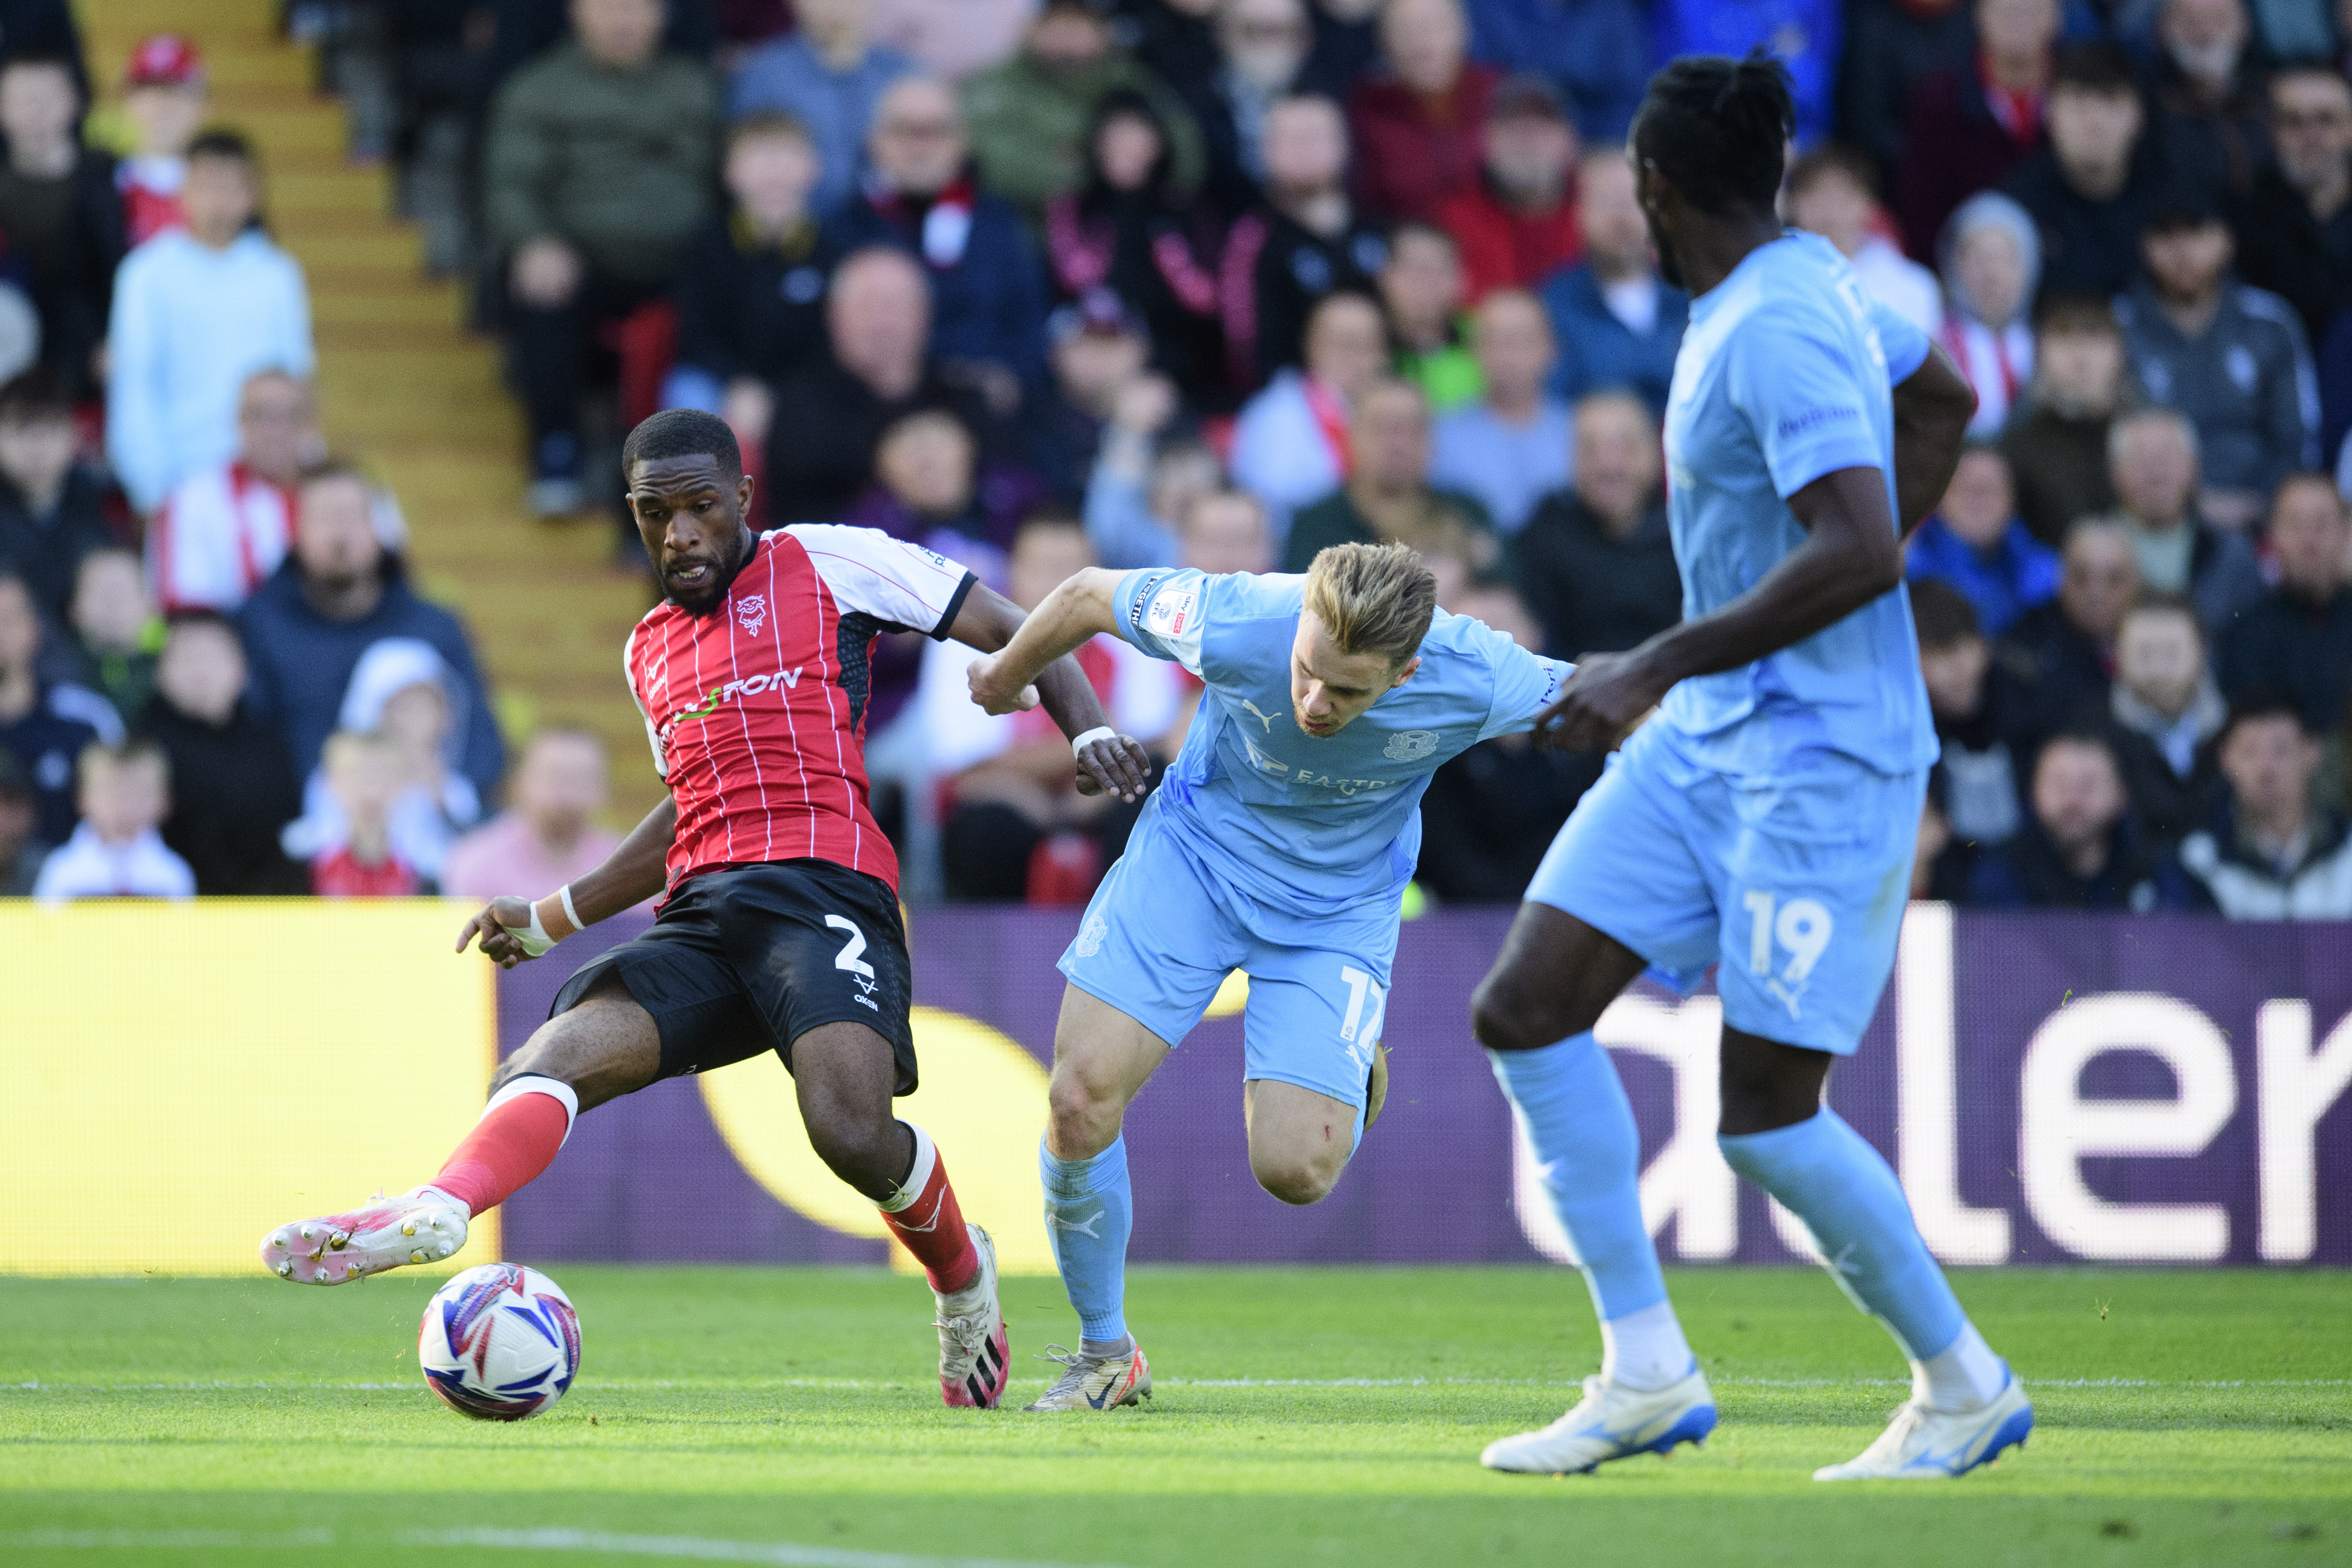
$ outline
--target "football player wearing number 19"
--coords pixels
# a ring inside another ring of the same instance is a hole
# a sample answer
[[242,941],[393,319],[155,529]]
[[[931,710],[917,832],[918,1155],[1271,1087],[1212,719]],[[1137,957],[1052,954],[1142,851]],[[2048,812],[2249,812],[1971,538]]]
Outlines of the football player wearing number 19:
[[2017,1379],[1969,1321],[1918,1233],[1893,1170],[1822,1101],[1832,1061],[1855,1050],[1894,964],[1927,767],[1937,755],[1903,579],[1900,537],[1927,515],[1950,479],[1974,398],[1921,333],[1868,299],[1843,258],[1818,237],[1785,232],[1774,211],[1793,113],[1783,68],[1759,56],[1682,58],[1654,77],[1631,136],[1639,194],[1666,277],[1695,295],[1664,417],[1675,551],[1684,580],[1685,620],[1635,650],[1586,660],[1543,719],[1547,739],[1578,748],[1607,747],[1656,707],[1566,824],[1537,874],[1502,953],[1474,1000],[1475,1026],[1538,1161],[1542,1184],[1580,1258],[1602,1322],[1604,1365],[1580,1404],[1546,1429],[1493,1442],[1482,1458],[1493,1469],[1558,1474],[1706,1436],[1715,1405],[1669,1305],[1638,1202],[1636,1133],[1622,1089],[1591,1031],[1605,1007],[1646,963],[1693,981],[1717,962],[1722,1008],[1719,1145],[1727,1163],[1801,1218],[1843,1290],[1889,1329],[1912,1364],[1913,1395],[1859,1458],[1816,1471],[1817,1480],[1957,1476],[2025,1441],[2034,1416]]
[[1126,1104],[1199,1019],[1231,971],[1246,972],[1244,1103],[1251,1168],[1262,1187],[1286,1203],[1311,1205],[1331,1190],[1385,1089],[1381,1026],[1403,891],[1417,859],[1420,796],[1442,763],[1484,738],[1525,730],[1569,671],[1474,620],[1436,611],[1433,576],[1406,547],[1345,544],[1320,552],[1305,576],[1207,575],[1196,570],[1084,571],[1043,600],[1003,651],[969,667],[973,699],[992,712],[1012,711],[1038,671],[1100,633],[1183,666],[1206,683],[1197,719],[1059,963],[1066,978],[1041,1160],[1049,1238],[1082,1331],[1078,1349],[1057,1355],[1066,1373],[1031,1410],[1108,1409],[1149,1394],[1150,1370],[1124,1317],[1124,1266],[1133,1212],[1121,1127]]
[[[279,1227],[262,1241],[263,1263],[288,1280],[331,1285],[456,1253],[470,1221],[544,1172],[581,1112],[667,1078],[714,1069],[773,1049],[792,1074],[811,1145],[839,1178],[878,1204],[886,1226],[922,1265],[936,1299],[941,1392],[948,1405],[995,1407],[1006,1381],[1008,1348],[990,1237],[964,1220],[940,1154],[926,1132],[894,1117],[890,1100],[917,1088],[908,960],[896,895],[897,860],[869,813],[862,749],[870,647],[879,631],[912,629],[988,651],[1001,648],[1021,623],[1020,610],[940,556],[867,529],[804,524],[754,536],[742,519],[752,488],[727,425],[702,413],[671,410],[637,426],[623,449],[631,507],[666,597],[630,635],[625,665],[669,795],[598,869],[545,899],[497,899],[460,933],[503,966],[541,955],[563,936],[660,893],[653,928],[588,963],[559,992],[547,1024],[498,1069],[483,1117],[432,1181],[400,1196]],[[1110,731],[1084,671],[1066,658],[1036,672],[1035,695],[1076,747],[1082,791],[1140,797],[1150,764],[1139,744]]]

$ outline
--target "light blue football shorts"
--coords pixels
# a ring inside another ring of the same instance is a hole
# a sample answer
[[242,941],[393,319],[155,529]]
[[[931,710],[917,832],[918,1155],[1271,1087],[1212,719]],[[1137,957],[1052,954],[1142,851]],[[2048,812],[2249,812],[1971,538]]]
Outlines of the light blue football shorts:
[[1812,752],[1787,776],[1755,783],[1733,778],[1691,761],[1655,720],[1637,731],[1554,838],[1525,898],[1560,909],[1627,946],[1687,994],[1716,963],[1726,1026],[1778,1043],[1845,1055],[1856,1049],[1891,973],[1905,911],[1926,784],[1925,769],[1890,776],[1835,752]]
[[1362,1110],[1382,1025],[1399,926],[1398,901],[1376,899],[1370,908],[1312,920],[1267,907],[1206,872],[1153,813],[1147,813],[1090,902],[1078,933],[1057,964],[1072,984],[1132,1017],[1162,1040],[1176,1046],[1195,1026],[1230,972],[1239,968],[1250,977],[1244,1020],[1245,1079],[1288,1081]]

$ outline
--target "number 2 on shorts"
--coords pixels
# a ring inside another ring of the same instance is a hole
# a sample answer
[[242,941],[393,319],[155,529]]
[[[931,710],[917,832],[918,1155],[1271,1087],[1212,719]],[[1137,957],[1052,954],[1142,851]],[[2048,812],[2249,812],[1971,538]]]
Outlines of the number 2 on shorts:
[[875,970],[860,958],[866,946],[866,940],[856,923],[843,916],[830,913],[824,918],[827,927],[847,932],[847,941],[834,961],[835,969],[847,971],[869,979],[874,977]]
[[1749,967],[1752,973],[1766,974],[1771,967],[1774,941],[1790,952],[1790,958],[1780,977],[1791,985],[1803,982],[1822,956],[1832,934],[1832,917],[1820,901],[1804,897],[1780,903],[1770,891],[1757,889],[1743,894],[1742,905],[1752,917]]

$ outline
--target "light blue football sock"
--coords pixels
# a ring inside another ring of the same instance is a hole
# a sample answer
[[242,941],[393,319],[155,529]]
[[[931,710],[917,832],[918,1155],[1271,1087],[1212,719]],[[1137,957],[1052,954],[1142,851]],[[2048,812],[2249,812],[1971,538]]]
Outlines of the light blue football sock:
[[1643,1219],[1638,1192],[1639,1139],[1629,1100],[1604,1049],[1589,1031],[1535,1050],[1488,1052],[1493,1068],[1537,1155],[1544,1194],[1575,1247],[1601,1325],[1607,1353],[1603,1373],[1642,1387],[1661,1386],[1688,1374],[1692,1360],[1669,1305],[1654,1247]]
[[1129,1332],[1123,1312],[1125,1260],[1133,1222],[1133,1205],[1123,1136],[1091,1159],[1065,1161],[1053,1154],[1041,1138],[1040,1159],[1048,1239],[1069,1300],[1080,1317],[1083,1340],[1108,1343],[1123,1340]]
[[1879,1152],[1826,1106],[1805,1121],[1759,1133],[1718,1136],[1718,1145],[1731,1168],[1780,1201],[1808,1226],[1838,1284],[1861,1310],[1884,1322],[1914,1363],[1927,1362],[1956,1343],[1967,1324],[1966,1314],[1919,1234],[1895,1174]]

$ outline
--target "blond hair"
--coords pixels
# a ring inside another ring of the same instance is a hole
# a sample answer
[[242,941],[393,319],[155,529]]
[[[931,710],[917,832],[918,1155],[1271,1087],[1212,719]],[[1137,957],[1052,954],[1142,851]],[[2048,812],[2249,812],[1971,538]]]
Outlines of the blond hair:
[[1325,548],[1313,558],[1307,578],[1304,604],[1342,654],[1379,653],[1392,666],[1400,666],[1415,656],[1433,621],[1436,597],[1436,579],[1414,551],[1399,543],[1348,543]]

